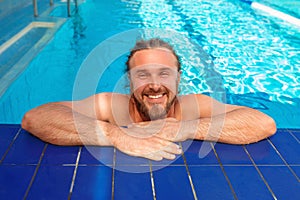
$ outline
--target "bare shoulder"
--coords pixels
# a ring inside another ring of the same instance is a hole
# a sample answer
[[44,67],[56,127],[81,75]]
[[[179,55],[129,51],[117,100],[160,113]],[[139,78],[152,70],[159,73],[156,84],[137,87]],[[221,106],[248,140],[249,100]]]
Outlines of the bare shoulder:
[[73,101],[56,102],[55,104],[58,104],[66,106],[72,109],[77,112],[87,116],[93,118],[103,121],[112,122],[110,123],[115,123],[114,115],[115,116],[121,115],[123,119],[124,118],[128,118],[128,111],[129,99],[130,99],[129,95],[114,93],[105,92],[103,93],[98,93],[81,100]]
[[97,114],[97,119],[112,122],[114,122],[114,116],[124,112],[123,110],[127,110],[125,109],[128,108],[129,96],[124,94],[114,93],[100,93],[95,95],[95,103],[96,101],[95,107]]
[[127,100],[128,102],[129,96],[127,95],[118,93],[104,92],[103,93],[99,93],[94,95],[94,97],[95,97],[97,101],[103,101],[109,103],[113,100],[116,99],[118,99],[122,101],[126,101]]
[[186,118],[192,114],[193,118],[209,117],[220,114],[229,112],[236,109],[240,108],[240,106],[231,105],[229,104],[223,103],[207,95],[201,94],[191,94],[187,95],[179,96],[179,100],[182,111],[182,115]]
[[197,95],[195,94],[189,94],[187,95],[183,95],[178,97],[178,101],[180,106],[181,112],[181,116],[182,120],[191,120],[198,119],[200,116],[200,109],[198,103]]
[[186,107],[193,107],[201,105],[207,105],[207,104],[212,102],[213,100],[212,98],[206,95],[202,94],[189,94],[187,95],[183,95],[178,97],[179,101],[181,106]]

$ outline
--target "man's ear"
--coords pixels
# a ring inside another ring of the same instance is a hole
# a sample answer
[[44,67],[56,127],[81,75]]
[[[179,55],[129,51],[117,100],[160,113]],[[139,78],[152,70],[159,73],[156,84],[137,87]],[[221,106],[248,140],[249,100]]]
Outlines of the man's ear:
[[179,84],[181,77],[182,73],[181,69],[180,71],[178,71],[177,77],[177,81]]
[[127,77],[130,82],[131,78],[130,76],[131,76],[129,71],[128,73],[127,71]]
[[130,72],[127,72],[127,77],[129,82],[130,90],[131,94],[133,91],[133,85],[131,80],[131,76]]

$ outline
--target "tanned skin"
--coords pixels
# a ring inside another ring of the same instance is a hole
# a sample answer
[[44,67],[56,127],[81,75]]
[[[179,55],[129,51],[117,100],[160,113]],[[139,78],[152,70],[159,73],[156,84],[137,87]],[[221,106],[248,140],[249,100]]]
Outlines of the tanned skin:
[[202,94],[178,95],[178,85],[180,81],[180,73],[176,66],[176,57],[168,49],[160,48],[138,50],[130,60],[130,71],[128,75],[130,82],[131,94],[127,95],[114,93],[103,93],[97,94],[80,101],[58,102],[46,104],[33,109],[26,113],[22,122],[22,127],[34,135],[47,142],[58,145],[85,145],[112,146],[129,155],[143,157],[153,160],[174,159],[176,154],[183,153],[177,142],[189,139],[214,141],[231,144],[247,144],[256,142],[273,135],[276,131],[276,126],[273,119],[260,111],[246,107],[221,103],[208,96]]

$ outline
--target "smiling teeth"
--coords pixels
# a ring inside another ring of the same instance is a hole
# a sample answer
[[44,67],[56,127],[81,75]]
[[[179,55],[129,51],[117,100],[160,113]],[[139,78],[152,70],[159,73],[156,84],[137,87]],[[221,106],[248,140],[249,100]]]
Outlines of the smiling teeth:
[[154,99],[155,99],[159,98],[163,96],[162,94],[158,95],[150,95],[147,97]]

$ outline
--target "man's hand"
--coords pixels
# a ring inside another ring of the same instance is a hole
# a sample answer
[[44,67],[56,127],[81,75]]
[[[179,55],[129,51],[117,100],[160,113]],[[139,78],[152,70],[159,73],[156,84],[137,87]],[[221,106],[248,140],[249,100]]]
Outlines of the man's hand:
[[112,130],[110,134],[106,136],[110,142],[118,149],[123,152],[129,155],[134,156],[142,157],[158,161],[164,159],[162,158],[169,159],[175,159],[175,154],[181,154],[182,152],[179,145],[164,139],[148,133],[148,132],[139,128],[140,132],[135,129],[134,131],[130,128],[117,128]]
[[174,142],[179,142],[184,141],[188,139],[193,139],[197,129],[197,122],[195,121],[185,122],[183,121],[179,121],[173,118],[165,118],[167,119],[155,120],[157,121],[144,122],[136,123],[128,125],[128,129],[125,131],[130,135],[131,135],[139,137],[148,137],[155,136],[162,139]]

